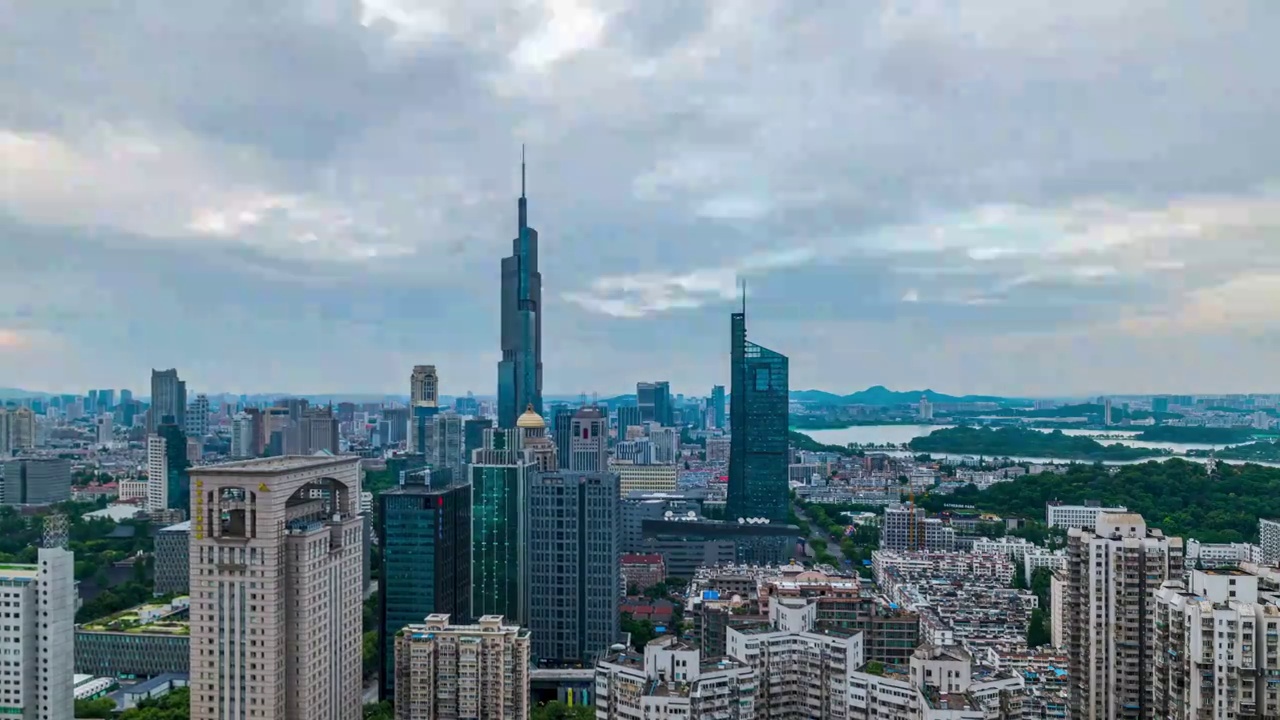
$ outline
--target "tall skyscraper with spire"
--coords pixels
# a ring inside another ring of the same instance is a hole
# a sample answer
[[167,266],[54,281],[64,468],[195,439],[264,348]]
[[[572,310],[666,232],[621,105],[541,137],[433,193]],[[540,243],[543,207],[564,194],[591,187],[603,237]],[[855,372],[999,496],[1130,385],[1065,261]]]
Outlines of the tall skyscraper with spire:
[[501,340],[502,358],[498,366],[498,424],[500,428],[514,428],[519,414],[531,405],[536,413],[542,415],[541,276],[538,270],[538,232],[528,225],[527,200],[525,193],[525,165],[522,148],[521,169],[521,195],[518,201],[518,233],[513,242],[513,255],[502,259],[501,300]]
[[745,285],[742,312],[731,315],[731,378],[730,413],[731,437],[726,515],[728,519],[747,518],[767,518],[776,522],[784,522],[788,519],[789,501],[788,466],[789,375],[788,357],[747,340],[745,313]]

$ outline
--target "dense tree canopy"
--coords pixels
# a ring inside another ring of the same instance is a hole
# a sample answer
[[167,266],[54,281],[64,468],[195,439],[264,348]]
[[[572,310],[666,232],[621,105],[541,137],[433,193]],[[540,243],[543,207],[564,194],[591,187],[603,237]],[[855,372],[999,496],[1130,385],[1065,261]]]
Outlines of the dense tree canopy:
[[1105,445],[1087,437],[1067,435],[1057,430],[1050,432],[1011,427],[994,428],[988,427],[957,427],[932,431],[931,435],[913,438],[909,443],[911,450],[922,452],[979,455],[1002,457],[1035,457],[1087,460],[1126,461],[1154,457],[1170,453],[1158,449],[1129,447],[1118,443]]
[[1256,539],[1258,517],[1280,517],[1280,469],[1254,465],[1219,465],[1211,475],[1202,464],[1176,459],[1115,467],[1075,465],[1062,474],[1045,473],[996,484],[983,491],[967,485],[945,500],[950,503],[969,504],[982,510],[1012,516],[1043,518],[1047,502],[1056,500],[1072,504],[1094,499],[1108,506],[1122,505],[1143,515],[1149,525],[1162,529],[1166,534],[1193,538],[1206,542],[1242,542]]

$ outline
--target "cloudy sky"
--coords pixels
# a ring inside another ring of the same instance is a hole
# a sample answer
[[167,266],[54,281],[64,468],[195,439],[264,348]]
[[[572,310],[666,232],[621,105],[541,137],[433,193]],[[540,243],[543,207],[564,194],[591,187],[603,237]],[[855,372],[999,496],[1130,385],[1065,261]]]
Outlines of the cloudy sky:
[[697,395],[725,380],[735,277],[748,279],[751,339],[791,356],[791,387],[847,392],[870,385],[1013,394],[1280,390],[1280,5],[1274,0],[512,0],[222,0],[218,2],[9,0],[0,14],[0,386],[56,391],[146,386],[150,368],[178,367],[194,391],[405,392],[413,363],[436,363],[446,394],[494,390],[499,264],[515,232],[519,147],[528,144],[531,219],[543,238],[545,385],[549,393],[620,392],[640,379],[671,379],[675,390]]

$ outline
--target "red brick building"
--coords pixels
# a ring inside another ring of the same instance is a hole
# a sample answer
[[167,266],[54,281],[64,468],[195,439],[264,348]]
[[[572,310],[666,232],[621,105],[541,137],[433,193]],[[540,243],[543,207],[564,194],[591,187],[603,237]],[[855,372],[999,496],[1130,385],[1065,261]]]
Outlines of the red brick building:
[[624,554],[621,558],[621,573],[626,588],[634,587],[641,592],[665,580],[666,576],[665,564],[661,555],[657,554]]

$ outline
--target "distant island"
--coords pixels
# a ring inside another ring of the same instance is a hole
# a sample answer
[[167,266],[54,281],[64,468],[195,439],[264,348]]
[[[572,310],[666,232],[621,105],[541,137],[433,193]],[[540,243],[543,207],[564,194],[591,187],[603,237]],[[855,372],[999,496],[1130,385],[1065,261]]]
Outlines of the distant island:
[[1280,443],[1269,440],[1236,445],[1216,450],[1191,450],[1187,454],[1194,457],[1207,457],[1211,456],[1219,459],[1262,462],[1280,462]]
[[847,456],[860,456],[865,454],[860,451],[854,451],[846,446],[820,443],[809,436],[789,429],[788,436],[789,442],[792,447],[798,450],[814,452],[829,452]]
[[1161,425],[1148,428],[1136,436],[1135,440],[1154,442],[1189,443],[1218,445],[1229,445],[1249,442],[1253,438],[1254,430],[1246,428],[1194,427]]
[[1090,438],[1067,435],[1059,431],[1045,432],[1012,427],[990,428],[957,427],[936,430],[927,436],[913,438],[908,444],[910,449],[917,452],[958,454],[1006,457],[1039,457],[1091,461],[1128,461],[1172,455],[1170,451],[1158,449],[1129,447],[1121,444],[1104,445]]

